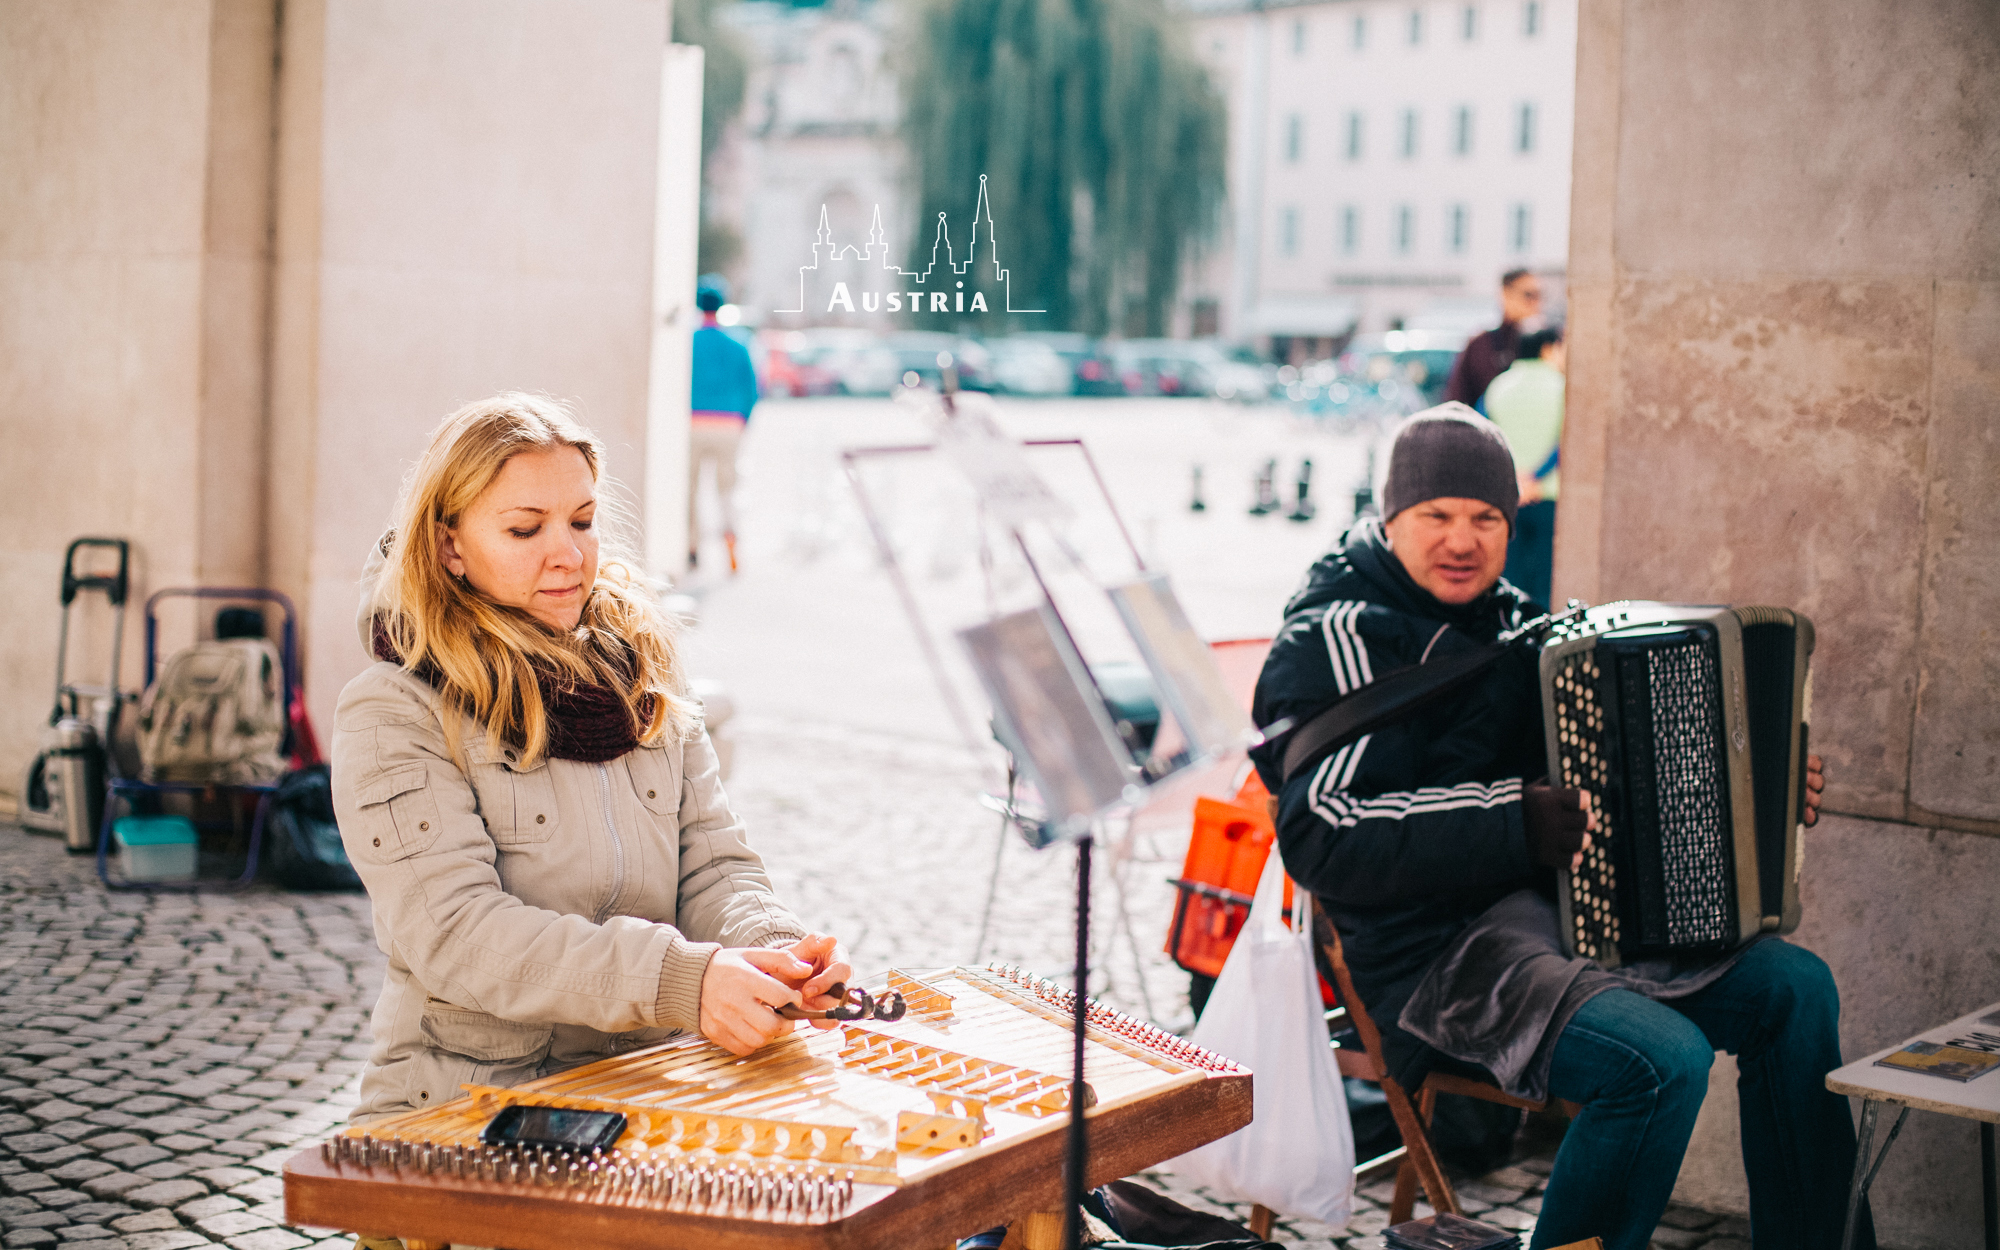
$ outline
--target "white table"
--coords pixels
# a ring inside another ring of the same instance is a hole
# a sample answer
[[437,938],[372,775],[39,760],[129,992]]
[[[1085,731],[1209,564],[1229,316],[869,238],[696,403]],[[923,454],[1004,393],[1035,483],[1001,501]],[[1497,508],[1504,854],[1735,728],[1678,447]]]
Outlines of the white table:
[[[2000,1124],[2000,1068],[1963,1083],[1914,1071],[1876,1066],[1876,1061],[1916,1041],[1942,1042],[1975,1031],[2000,1035],[2000,1023],[1982,1023],[1982,1018],[2000,1013],[1999,1001],[1951,1022],[1929,1030],[1831,1072],[1825,1081],[1832,1092],[1863,1098],[1856,1162],[1841,1250],[1850,1250],[1858,1207],[1910,1110],[1914,1109],[1979,1121],[1983,1204],[1986,1250],[2000,1250],[2000,1184],[1996,1180],[1995,1124]],[[1873,1164],[1867,1162],[1879,1109],[1885,1103],[1901,1108]]]

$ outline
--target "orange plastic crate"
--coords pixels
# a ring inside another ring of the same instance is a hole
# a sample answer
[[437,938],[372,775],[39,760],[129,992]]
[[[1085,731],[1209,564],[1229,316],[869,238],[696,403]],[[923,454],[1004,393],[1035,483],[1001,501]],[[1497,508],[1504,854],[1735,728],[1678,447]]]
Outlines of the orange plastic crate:
[[[1217,977],[1249,914],[1259,880],[1275,842],[1275,829],[1268,811],[1268,792],[1253,770],[1233,801],[1205,798],[1196,799],[1192,836],[1181,876],[1173,881],[1179,893],[1165,950],[1185,971],[1211,979]],[[1284,912],[1290,917],[1294,882],[1287,876],[1284,882]],[[1330,1006],[1337,1000],[1322,978],[1322,999]]]

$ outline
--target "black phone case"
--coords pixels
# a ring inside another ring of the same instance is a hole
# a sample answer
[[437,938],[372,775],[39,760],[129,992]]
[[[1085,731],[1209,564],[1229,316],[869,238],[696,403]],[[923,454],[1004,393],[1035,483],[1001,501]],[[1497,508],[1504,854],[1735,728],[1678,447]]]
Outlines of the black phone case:
[[[489,1145],[523,1145],[565,1149],[579,1149],[574,1143],[546,1139],[517,1137],[515,1133],[520,1122],[530,1109],[527,1105],[517,1104],[502,1109],[480,1132],[480,1142]],[[604,1128],[595,1140],[581,1149],[610,1149],[623,1133],[628,1121],[622,1113],[589,1111],[579,1113],[605,1117]]]

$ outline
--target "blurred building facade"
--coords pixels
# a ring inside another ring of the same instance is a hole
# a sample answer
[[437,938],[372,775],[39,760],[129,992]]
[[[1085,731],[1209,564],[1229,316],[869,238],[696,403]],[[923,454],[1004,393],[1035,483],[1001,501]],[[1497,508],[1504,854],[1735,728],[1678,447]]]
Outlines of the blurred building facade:
[[1433,328],[1457,335],[1497,324],[1497,279],[1511,268],[1528,267],[1542,275],[1557,308],[1568,249],[1577,0],[1183,0],[1196,49],[1226,96],[1230,113],[1229,204],[1225,229],[1215,248],[1198,262],[1185,296],[1187,329],[1234,339],[1273,340],[1299,358],[1319,358],[1348,332]]
[[[141,681],[139,604],[166,586],[264,586],[285,592],[299,608],[308,704],[324,742],[341,686],[369,662],[355,627],[359,572],[430,429],[457,405],[507,389],[536,390],[568,400],[609,445],[611,467],[641,511],[672,521],[685,515],[685,340],[691,329],[700,64],[669,47],[666,0],[510,0],[404,5],[365,0],[205,0],[172,5],[24,0],[0,11],[0,231],[0,406],[7,444],[0,575],[14,593],[0,647],[0,791],[13,791],[37,745],[53,682],[62,551],[74,536],[126,537],[134,545],[134,617],[124,630],[123,684]],[[71,679],[101,681],[112,645],[108,612],[85,598],[72,637]],[[184,606],[162,618],[162,649],[191,643],[208,625]],[[656,535],[667,553],[686,550],[678,532]]]
[[[1729,3],[1581,0],[1568,381],[1555,595],[1795,606],[1817,625],[1810,742],[1830,763],[1825,818],[1806,835],[1799,942],[1825,957],[1840,988],[1843,1053],[1851,1061],[2000,998],[2000,632],[2000,184],[2000,10],[1986,0]],[[1874,1185],[1876,1226],[1886,1247],[1940,1249],[1978,1244],[1981,1150],[1972,1122],[1913,1112]],[[1708,1208],[1746,1210],[1734,1059],[1720,1055],[1677,1193]]]
[[832,236],[856,249],[852,264],[834,260],[819,276],[857,288],[868,265],[857,253],[870,244],[879,212],[886,234],[881,244],[902,264],[913,232],[903,181],[905,150],[898,134],[901,106],[890,49],[895,8],[884,0],[843,0],[824,6],[798,7],[769,0],[753,0],[721,10],[722,20],[740,37],[750,60],[744,107],[709,161],[709,214],[735,226],[743,241],[730,298],[756,324],[847,324],[890,329],[898,320],[884,309],[788,316],[774,311],[797,307],[801,265],[814,263],[823,207]]

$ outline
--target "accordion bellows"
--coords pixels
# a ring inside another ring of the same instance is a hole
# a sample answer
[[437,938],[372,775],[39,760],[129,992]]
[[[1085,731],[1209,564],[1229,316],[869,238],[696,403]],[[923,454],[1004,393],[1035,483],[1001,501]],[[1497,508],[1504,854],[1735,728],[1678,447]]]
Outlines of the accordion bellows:
[[1599,823],[1581,869],[1561,874],[1559,901],[1565,949],[1610,968],[1631,959],[1722,951],[1762,932],[1790,933],[1799,923],[1798,878],[1814,632],[1809,618],[1785,608],[1688,605],[1627,601],[1597,607],[1550,635],[1539,660],[1550,776],[1563,786],[1587,790]]

